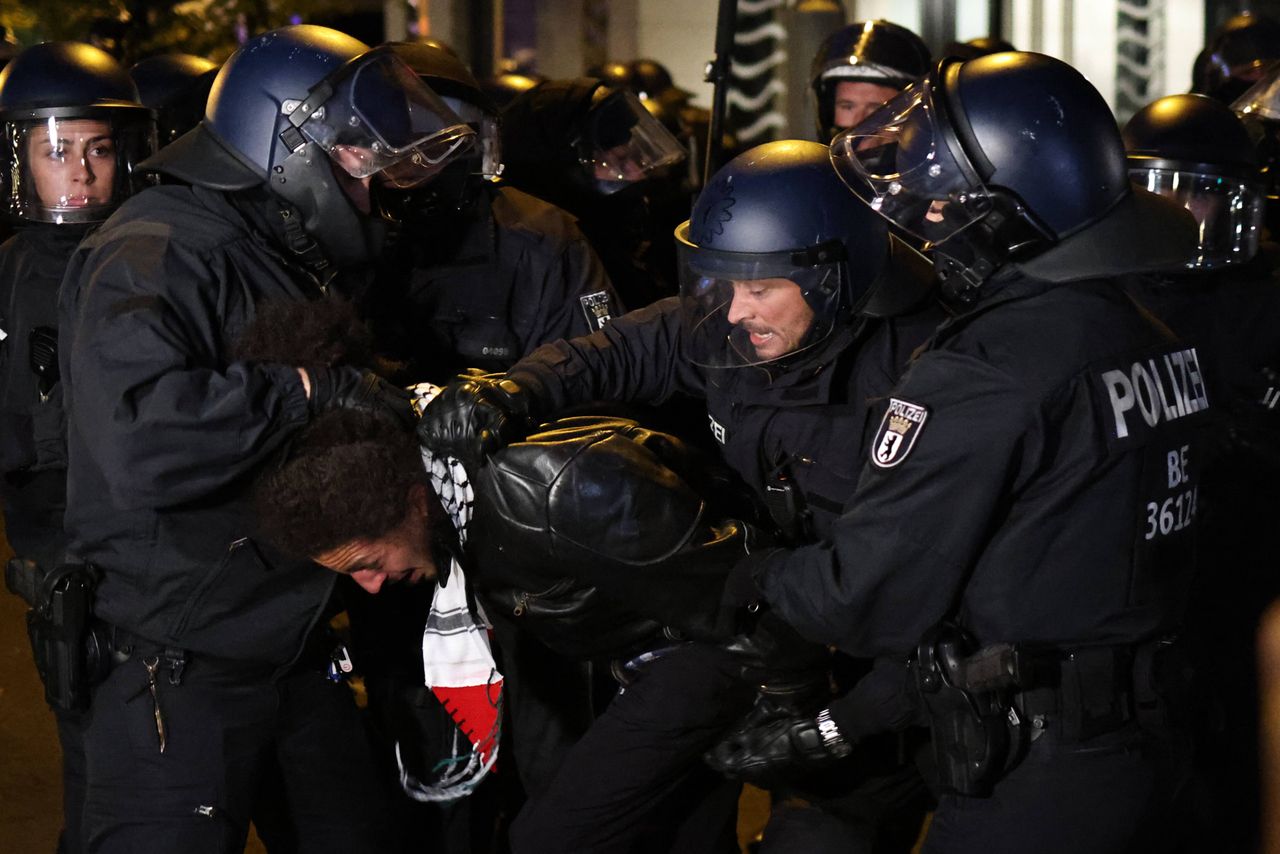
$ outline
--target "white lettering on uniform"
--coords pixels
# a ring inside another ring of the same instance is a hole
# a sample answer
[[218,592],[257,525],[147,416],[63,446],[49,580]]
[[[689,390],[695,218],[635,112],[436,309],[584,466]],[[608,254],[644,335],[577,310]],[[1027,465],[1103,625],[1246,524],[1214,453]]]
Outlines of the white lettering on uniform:
[[1185,469],[1187,469],[1187,457],[1189,450],[1189,445],[1183,445],[1179,450],[1169,451],[1167,455],[1168,486],[1171,490],[1189,479]]
[[1162,421],[1167,422],[1207,409],[1209,403],[1195,348],[1187,348],[1156,359],[1132,362],[1126,370],[1116,369],[1104,371],[1099,377],[1107,391],[1114,420],[1116,438],[1123,439],[1130,435],[1129,413],[1136,407],[1147,427],[1154,427]]
[[713,436],[719,444],[724,445],[726,442],[726,431],[724,427],[716,421],[714,417],[708,414],[709,425]]
[[1117,370],[1109,370],[1102,374],[1101,378],[1108,390],[1115,420],[1117,438],[1125,438],[1129,435],[1125,413],[1133,407],[1134,399],[1133,386],[1123,371]]
[[1131,370],[1131,375],[1133,386],[1136,392],[1139,409],[1148,426],[1153,427],[1159,422],[1159,414],[1156,407],[1157,400],[1153,380],[1141,363],[1133,363]]

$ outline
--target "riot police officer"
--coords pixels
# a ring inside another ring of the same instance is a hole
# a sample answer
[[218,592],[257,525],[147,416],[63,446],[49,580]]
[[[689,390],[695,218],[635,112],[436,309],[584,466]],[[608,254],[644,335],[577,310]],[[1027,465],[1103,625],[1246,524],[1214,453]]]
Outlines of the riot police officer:
[[399,221],[400,234],[384,278],[369,296],[375,301],[380,345],[410,362],[411,376],[441,383],[467,367],[501,371],[537,346],[556,339],[588,334],[623,312],[600,261],[569,213],[498,181],[503,171],[501,121],[497,109],[461,60],[438,47],[420,43],[398,43],[390,47],[477,132],[478,145],[425,186],[381,196],[388,213]]
[[829,141],[842,130],[853,127],[898,93],[909,83],[927,73],[931,64],[929,50],[919,36],[906,28],[885,20],[852,23],[832,34],[823,42],[813,60],[810,77],[817,104],[817,131],[819,141]]
[[[754,557],[753,577],[770,606],[807,636],[861,651],[916,650],[916,681],[930,719],[943,792],[925,850],[1102,850],[1132,844],[1168,802],[1161,787],[1179,782],[1152,758],[1137,759],[1130,747],[1151,746],[1166,721],[1154,720],[1163,687],[1152,673],[1185,606],[1201,449],[1194,428],[1211,404],[1203,383],[1209,363],[1134,308],[1113,277],[1136,269],[1166,266],[1189,255],[1194,231],[1184,212],[1128,185],[1123,147],[1105,102],[1074,68],[1046,56],[1020,53],[941,63],[931,76],[886,106],[879,119],[838,138],[831,155],[853,190],[890,221],[929,242],[945,295],[968,308],[929,342],[884,406],[862,478],[830,547]],[[956,669],[1014,648],[1032,649],[1015,679]],[[1158,383],[1162,399],[1181,393],[1181,407],[1151,409]]]
[[342,271],[369,263],[379,248],[374,196],[386,189],[428,181],[467,145],[473,133],[399,59],[327,28],[295,25],[255,37],[222,66],[201,124],[150,160],[149,167],[183,183],[149,189],[124,206],[72,255],[59,304],[66,339],[59,358],[68,401],[69,493],[66,522],[73,552],[101,572],[95,611],[114,651],[114,668],[93,691],[93,713],[87,728],[86,836],[95,851],[242,850],[252,804],[267,769],[278,762],[304,850],[378,851],[383,848],[382,804],[348,688],[324,679],[329,652],[307,644],[324,624],[332,580],[257,543],[246,490],[257,467],[315,413],[333,407],[377,408],[404,417],[405,401],[358,369],[237,360],[232,347],[254,316],[272,301],[319,300],[343,281]]
[[[3,461],[0,485],[7,537],[17,556],[13,568],[34,594],[42,579],[63,562],[66,542],[62,524],[66,498],[65,416],[57,360],[57,292],[68,258],[81,238],[142,184],[135,168],[154,148],[152,117],[139,103],[135,86],[110,56],[84,43],[58,42],[29,47],[0,73],[0,111],[6,154],[2,172],[7,216],[19,229],[0,249],[0,457]],[[80,823],[84,794],[83,708],[69,708],[57,685],[56,664],[37,653],[41,675],[52,682],[47,693],[54,707],[63,757],[64,827],[58,850],[65,852],[81,851]],[[38,595],[32,606],[43,606],[46,597]]]
[[622,302],[629,308],[640,307],[674,292],[675,265],[662,254],[669,234],[685,213],[671,219],[671,212],[651,198],[654,177],[684,160],[685,151],[675,138],[629,91],[612,88],[596,78],[546,81],[512,99],[503,112],[504,178],[510,185],[559,206],[574,216],[599,256]]
[[1198,660],[1195,725],[1195,826],[1186,837],[1190,847],[1218,846],[1235,849],[1252,848],[1259,821],[1256,751],[1259,709],[1254,634],[1264,609],[1278,594],[1266,532],[1270,510],[1276,503],[1276,421],[1267,401],[1280,357],[1280,286],[1275,277],[1275,248],[1262,241],[1265,189],[1254,144],[1244,125],[1225,104],[1203,95],[1180,94],[1158,99],[1134,115],[1122,130],[1133,181],[1184,205],[1199,223],[1199,244],[1179,269],[1139,279],[1139,299],[1179,336],[1198,345],[1217,368],[1206,380],[1219,409],[1200,493],[1202,513],[1197,544],[1196,609],[1188,615],[1187,634]]
[[[924,310],[932,274],[840,185],[821,144],[783,140],[745,152],[721,170],[702,193],[690,219],[678,229],[682,298],[665,300],[615,321],[598,334],[540,349],[499,380],[470,380],[447,389],[423,416],[424,444],[458,448],[474,458],[563,406],[596,399],[662,402],[680,390],[705,401],[710,434],[725,460],[770,507],[777,535],[794,543],[824,538],[857,478],[860,461],[850,449],[863,434],[872,401],[892,386],[912,351],[946,315],[936,308]],[[630,833],[671,828],[654,817],[677,801],[676,814],[715,803],[726,789],[702,786],[703,801],[691,796],[697,758],[751,702],[734,657],[697,644],[661,659],[617,699],[572,753],[550,787],[539,794],[514,827],[518,837],[555,840],[565,849],[610,850]],[[719,586],[705,583],[711,566],[693,575],[648,567],[644,573],[610,574],[604,559],[587,581],[639,611],[647,603],[649,617],[713,637]],[[690,826],[703,835],[720,828],[712,808]],[[873,825],[903,805],[881,804]],[[880,778],[900,772],[890,760]],[[887,319],[862,322],[858,312]]]

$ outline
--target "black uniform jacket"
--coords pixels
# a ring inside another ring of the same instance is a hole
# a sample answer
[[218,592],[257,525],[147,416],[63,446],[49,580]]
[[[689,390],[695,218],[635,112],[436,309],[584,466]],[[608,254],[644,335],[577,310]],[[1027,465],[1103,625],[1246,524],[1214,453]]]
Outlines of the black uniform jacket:
[[858,486],[827,542],[766,556],[756,576],[767,600],[786,620],[810,638],[862,656],[911,650],[930,626],[951,615],[983,642],[1030,642],[1067,647],[1140,641],[1176,627],[1190,575],[1200,461],[1196,429],[1212,405],[1205,382],[1209,367],[1196,349],[1163,333],[1109,280],[1052,285],[1009,271],[988,285],[994,292],[972,311],[944,325],[882,405]]
[[466,211],[444,225],[445,231],[422,229],[420,233],[408,225],[394,267],[373,294],[380,327],[392,329],[393,347],[413,362],[413,376],[443,383],[467,366],[501,371],[544,342],[590,334],[622,311],[600,261],[568,212],[513,188],[486,185]]
[[205,654],[271,665],[290,662],[337,577],[306,561],[282,561],[255,542],[246,490],[255,471],[308,418],[305,394],[294,367],[229,362],[228,349],[254,316],[255,304],[264,299],[309,299],[320,295],[318,284],[276,249],[270,202],[251,193],[228,195],[199,188],[170,186],[148,189],[129,200],[80,247],[70,261],[60,300],[62,365],[69,419],[69,492],[66,522],[74,553],[104,570],[95,609],[100,617],[148,639]]
[[86,230],[81,227],[34,225],[22,228],[0,247],[0,470],[7,539],[20,556],[48,563],[57,562],[64,544],[62,530],[65,499],[65,424],[61,384],[56,382],[56,362],[49,364],[44,383],[31,366],[32,333],[37,330],[57,330],[57,291],[69,257]]

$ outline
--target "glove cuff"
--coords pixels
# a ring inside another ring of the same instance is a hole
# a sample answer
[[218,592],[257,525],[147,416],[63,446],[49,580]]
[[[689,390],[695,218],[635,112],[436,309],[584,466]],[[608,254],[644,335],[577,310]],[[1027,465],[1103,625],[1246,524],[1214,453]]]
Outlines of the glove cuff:
[[819,712],[815,720],[818,732],[824,748],[833,756],[842,757],[849,755],[852,750],[852,746],[845,738],[831,715],[830,709],[826,708]]

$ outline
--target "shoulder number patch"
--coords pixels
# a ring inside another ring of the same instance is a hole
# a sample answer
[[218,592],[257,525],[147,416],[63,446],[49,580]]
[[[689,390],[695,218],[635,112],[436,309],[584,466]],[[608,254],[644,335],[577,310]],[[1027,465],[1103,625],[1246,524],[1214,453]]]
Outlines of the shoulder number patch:
[[597,291],[579,297],[588,325],[593,331],[603,328],[612,318],[612,308],[610,302],[610,294],[606,291]]
[[891,398],[887,409],[871,447],[871,462],[881,468],[891,468],[902,462],[910,452],[927,418],[928,412],[924,406],[897,399]]

